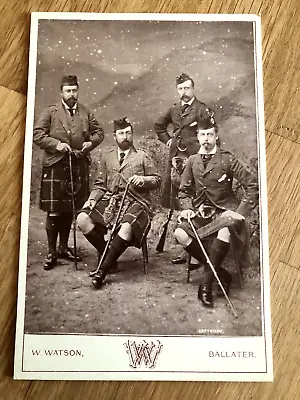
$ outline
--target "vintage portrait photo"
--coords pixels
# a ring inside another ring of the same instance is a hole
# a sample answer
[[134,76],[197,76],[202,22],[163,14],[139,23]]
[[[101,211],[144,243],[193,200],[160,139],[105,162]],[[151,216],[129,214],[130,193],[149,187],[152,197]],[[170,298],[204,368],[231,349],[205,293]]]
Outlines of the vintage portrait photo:
[[221,380],[272,380],[265,149],[263,110],[260,19],[252,15],[213,15],[32,13],[23,191],[15,368],[15,379]]

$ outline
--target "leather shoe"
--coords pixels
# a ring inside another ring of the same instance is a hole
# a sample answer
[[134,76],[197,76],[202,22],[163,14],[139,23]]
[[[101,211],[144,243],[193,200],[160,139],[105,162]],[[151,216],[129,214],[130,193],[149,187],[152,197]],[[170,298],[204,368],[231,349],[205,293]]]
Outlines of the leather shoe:
[[212,286],[207,284],[204,284],[199,286],[198,295],[198,297],[202,302],[205,307],[213,308],[214,304],[213,303]]
[[189,270],[192,271],[199,269],[202,265],[203,264],[198,263],[196,264],[189,264]]
[[[222,284],[227,295],[229,296],[230,289],[232,281],[232,278],[229,272],[224,269],[222,269],[219,273],[219,278]],[[220,286],[218,284],[217,296],[220,297],[224,297],[224,294]]]
[[44,270],[49,270],[53,269],[54,265],[55,267],[57,263],[57,257],[51,253],[49,253],[46,258],[43,266]]
[[172,264],[182,264],[186,263],[186,260],[187,262],[186,256],[181,255],[177,257],[172,260]]
[[[67,260],[71,261],[75,261],[75,255],[72,249],[70,248],[66,248],[66,249],[58,251],[58,258],[66,259]],[[78,262],[82,261],[82,259],[81,257],[77,255],[76,259]]]
[[102,287],[105,281],[105,277],[106,278],[100,271],[100,273],[95,275],[92,280],[92,283],[95,289],[98,290]]

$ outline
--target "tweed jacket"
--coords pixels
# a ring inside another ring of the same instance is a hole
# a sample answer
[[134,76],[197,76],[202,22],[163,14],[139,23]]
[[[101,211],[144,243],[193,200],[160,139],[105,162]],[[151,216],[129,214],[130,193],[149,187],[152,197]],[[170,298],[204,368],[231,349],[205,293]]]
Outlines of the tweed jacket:
[[150,206],[150,201],[149,192],[159,187],[161,183],[161,178],[158,174],[149,155],[144,150],[136,149],[132,147],[120,167],[119,162],[117,148],[116,146],[115,148],[102,154],[101,160],[98,170],[97,177],[94,183],[89,199],[97,201],[105,196],[106,199],[109,199],[111,195],[119,191],[123,191],[129,178],[136,174],[143,177],[144,186],[138,187],[130,188],[129,193],[133,190],[138,196]]
[[76,112],[80,119],[81,128],[76,133],[76,137],[74,137],[75,133],[72,133],[68,123],[67,112],[62,103],[62,102],[47,108],[40,116],[37,120],[34,127],[33,140],[44,152],[43,165],[48,166],[52,165],[60,160],[64,157],[64,153],[56,151],[56,147],[59,142],[63,142],[69,144],[72,148],[71,141],[72,141],[74,149],[81,150],[83,142],[92,141],[92,147],[88,150],[90,151],[101,143],[104,137],[104,133],[98,122],[90,111],[86,107],[79,103]]
[[[159,140],[165,144],[172,138],[169,154],[169,161],[177,154],[179,148],[183,150],[186,149],[187,153],[190,155],[197,153],[199,149],[199,143],[197,139],[197,127],[196,116],[208,114],[213,116],[213,113],[206,105],[195,98],[191,105],[186,110],[182,112],[181,106],[180,102],[174,104],[164,115],[160,116],[154,126],[154,128]],[[167,128],[169,124],[173,124],[173,135],[168,134]]]
[[[190,209],[197,208],[208,200],[219,209],[224,210],[234,210],[245,217],[249,215],[252,209],[256,206],[258,199],[258,184],[255,176],[240,163],[230,152],[217,148],[217,151],[205,168],[200,154],[196,154],[189,157],[186,167],[183,173],[179,193],[179,198],[182,209]],[[245,192],[241,201],[239,202],[232,189],[233,178],[237,179],[243,187]]]

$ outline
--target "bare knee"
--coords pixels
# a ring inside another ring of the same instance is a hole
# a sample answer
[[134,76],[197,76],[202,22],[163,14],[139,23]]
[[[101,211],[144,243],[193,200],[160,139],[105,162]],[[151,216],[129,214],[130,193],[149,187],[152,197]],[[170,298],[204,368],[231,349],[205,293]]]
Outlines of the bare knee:
[[82,212],[77,216],[77,224],[80,230],[85,234],[89,232],[94,228],[94,224],[91,219],[86,213]]
[[129,242],[132,238],[133,233],[132,230],[131,225],[127,222],[126,222],[122,224],[120,229],[118,233],[119,236],[123,239]]
[[218,239],[228,243],[230,242],[230,232],[228,228],[229,227],[225,227],[223,228],[218,231],[218,236],[217,234]]
[[176,238],[178,242],[184,246],[188,246],[190,244],[192,240],[188,234],[181,228],[177,228],[174,233],[175,237]]

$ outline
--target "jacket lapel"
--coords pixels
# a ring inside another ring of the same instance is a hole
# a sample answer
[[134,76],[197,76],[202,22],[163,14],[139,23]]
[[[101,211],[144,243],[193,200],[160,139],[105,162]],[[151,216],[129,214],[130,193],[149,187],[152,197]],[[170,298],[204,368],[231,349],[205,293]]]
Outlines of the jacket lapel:
[[63,127],[68,135],[69,137],[70,132],[67,121],[66,116],[66,112],[61,102],[57,106],[57,115]]
[[182,126],[188,125],[193,122],[195,121],[196,111],[196,107],[197,99],[195,98],[192,104],[188,107],[186,109],[181,115],[184,119],[182,123]]
[[219,148],[217,148],[217,152],[215,154],[209,162],[204,172],[204,174],[206,174],[212,170],[215,166],[215,165],[219,165],[221,162],[221,153]]
[[205,170],[202,158],[200,154],[197,154],[197,165],[196,163],[198,171],[196,172],[202,177],[205,171]]
[[128,163],[133,156],[137,153],[135,148],[132,146],[127,156],[120,167],[119,168],[120,173]]

